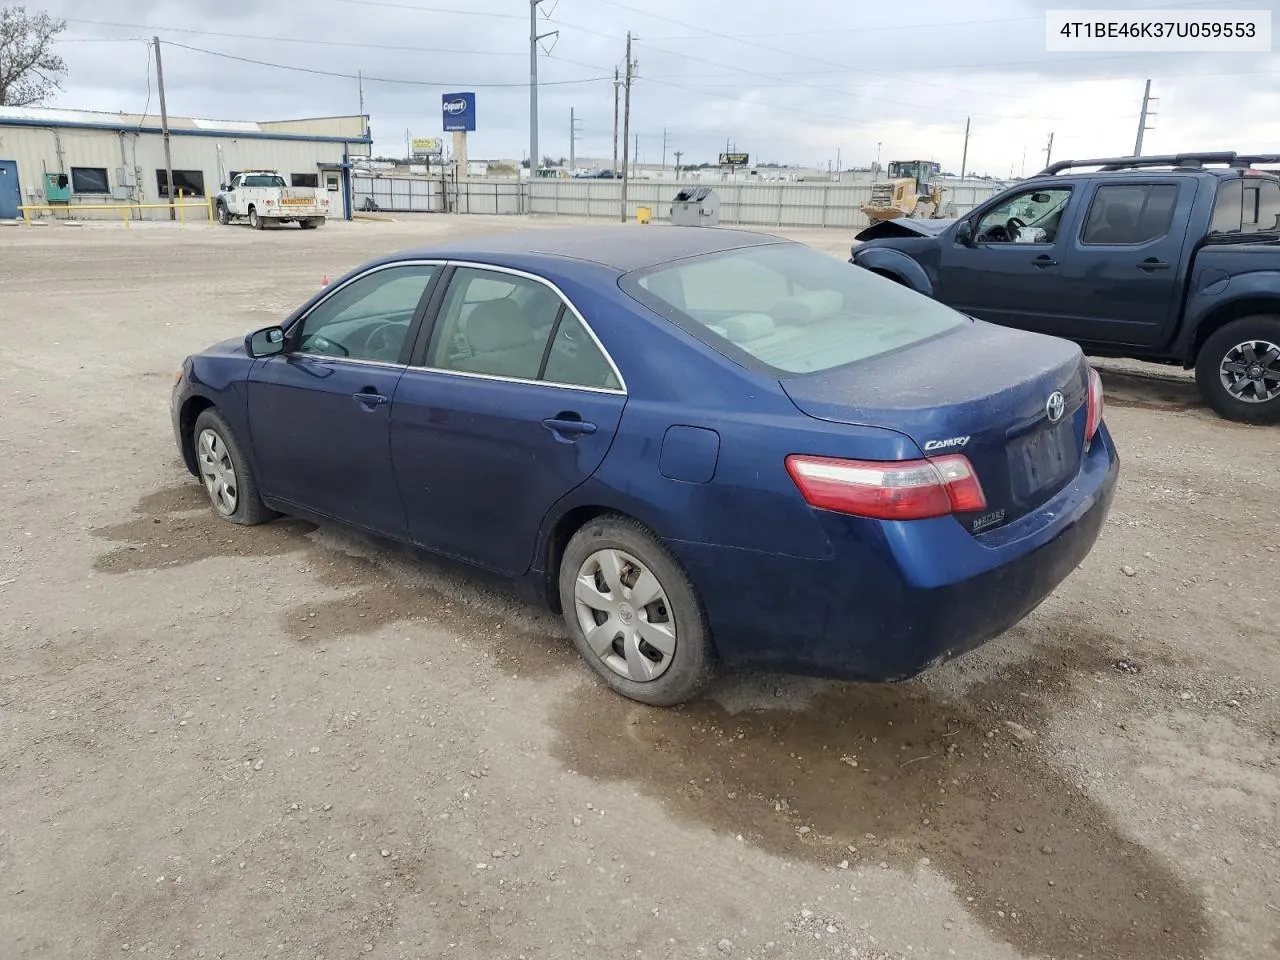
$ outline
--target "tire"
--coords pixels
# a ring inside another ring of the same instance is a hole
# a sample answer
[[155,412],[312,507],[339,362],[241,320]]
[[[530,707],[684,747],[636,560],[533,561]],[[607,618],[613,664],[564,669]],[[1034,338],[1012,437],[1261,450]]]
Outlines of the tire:
[[228,209],[224,203],[218,203],[216,210],[218,222],[222,225],[229,225],[231,221]]
[[1196,358],[1196,380],[1202,395],[1210,407],[1224,419],[1246,423],[1268,425],[1280,423],[1280,315],[1254,315],[1232,321],[1209,336]]
[[299,221],[300,228],[305,229],[315,229],[320,225],[320,221],[314,218],[307,218]]
[[[643,526],[625,517],[606,515],[590,521],[571,538],[560,561],[559,592],[565,620],[577,650],[600,679],[621,696],[652,706],[674,706],[692,699],[714,676],[716,659],[707,619],[695,588],[677,561]],[[653,600],[644,607],[632,606],[634,588],[641,586],[643,576]],[[578,601],[579,581],[589,585],[582,595],[595,603]],[[660,629],[637,630],[640,623],[655,625]],[[645,636],[660,641],[665,650],[648,642]]]
[[197,471],[216,515],[229,522],[249,526],[261,524],[279,516],[264,505],[259,494],[254,473],[231,429],[215,409],[207,409],[197,417],[193,430],[193,445],[196,452]]
[[252,228],[261,230],[265,228],[265,220],[259,216],[255,207],[250,207],[248,213],[249,223]]

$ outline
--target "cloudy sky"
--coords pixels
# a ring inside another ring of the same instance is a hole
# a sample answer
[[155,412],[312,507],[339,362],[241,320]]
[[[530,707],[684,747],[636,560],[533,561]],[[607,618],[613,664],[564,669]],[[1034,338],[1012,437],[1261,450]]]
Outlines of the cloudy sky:
[[[1276,113],[1280,55],[1268,53],[1045,53],[1044,11],[1064,8],[1274,10],[1280,0],[1093,0],[986,0],[965,4],[926,0],[898,4],[851,0],[542,0],[538,33],[559,32],[540,46],[540,153],[567,156],[571,107],[581,122],[578,156],[607,157],[612,153],[613,69],[624,65],[625,33],[636,34],[632,124],[643,162],[661,161],[665,131],[669,163],[680,149],[686,163],[714,159],[729,141],[756,160],[826,167],[839,155],[845,166],[894,159],[929,158],[959,169],[966,116],[972,119],[968,169],[1001,177],[1037,170],[1052,132],[1054,158],[1122,154],[1132,151],[1145,78],[1152,78],[1156,117],[1144,143],[1147,154],[1194,149],[1278,150]],[[168,108],[175,115],[257,120],[359,112],[357,81],[327,74],[365,75],[364,96],[378,152],[403,155],[405,130],[417,136],[439,135],[441,93],[475,89],[479,128],[470,141],[471,157],[524,157],[529,145],[529,1],[525,0],[96,0],[24,0],[30,10],[44,9],[69,21],[60,50],[71,71],[53,105],[104,110],[156,110],[145,37],[162,37]]]

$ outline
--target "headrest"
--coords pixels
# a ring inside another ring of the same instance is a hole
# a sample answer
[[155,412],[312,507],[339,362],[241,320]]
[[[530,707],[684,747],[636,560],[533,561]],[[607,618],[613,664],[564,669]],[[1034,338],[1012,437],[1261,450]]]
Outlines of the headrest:
[[479,303],[473,310],[467,322],[466,337],[473,349],[480,353],[490,353],[528,344],[532,341],[533,333],[526,321],[523,312],[515,302],[504,298]]
[[843,306],[843,295],[837,291],[826,290],[797,295],[778,302],[770,309],[771,316],[779,323],[795,325],[805,325],[827,319],[839,313]]
[[724,321],[720,325],[726,338],[734,342],[745,342],[755,340],[767,335],[776,328],[775,322],[769,315],[761,313],[749,313],[735,316]]

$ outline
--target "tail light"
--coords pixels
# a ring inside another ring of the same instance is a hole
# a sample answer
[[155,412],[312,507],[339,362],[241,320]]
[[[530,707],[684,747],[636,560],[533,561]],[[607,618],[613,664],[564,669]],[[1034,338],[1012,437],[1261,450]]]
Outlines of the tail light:
[[1103,388],[1100,377],[1094,368],[1089,367],[1089,384],[1085,438],[1086,450],[1099,429],[1103,418],[1104,400]]
[[864,461],[792,455],[786,461],[788,471],[808,503],[815,507],[858,516],[889,520],[921,519],[986,509],[985,496],[975,471],[967,458],[961,455],[908,461]]

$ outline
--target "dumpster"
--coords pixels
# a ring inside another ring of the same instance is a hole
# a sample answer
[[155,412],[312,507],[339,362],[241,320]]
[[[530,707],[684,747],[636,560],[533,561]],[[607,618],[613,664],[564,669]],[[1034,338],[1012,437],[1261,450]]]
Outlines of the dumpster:
[[711,187],[689,187],[679,190],[671,204],[670,220],[673,225],[694,226],[720,226],[720,199]]

